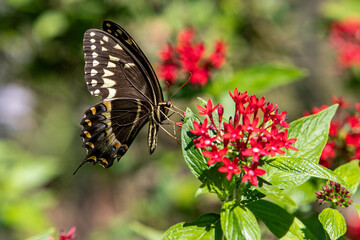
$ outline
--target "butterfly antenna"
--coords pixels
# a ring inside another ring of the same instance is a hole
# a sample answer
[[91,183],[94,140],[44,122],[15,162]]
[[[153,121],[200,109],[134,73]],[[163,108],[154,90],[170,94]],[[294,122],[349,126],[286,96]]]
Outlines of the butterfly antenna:
[[167,84],[167,92],[168,96],[167,94],[168,98],[170,95],[170,88],[171,86],[169,82],[167,81],[164,82]]
[[190,81],[192,75],[191,71],[189,77],[187,80],[184,84],[180,87],[171,95],[170,99],[170,101],[172,97],[182,88]]

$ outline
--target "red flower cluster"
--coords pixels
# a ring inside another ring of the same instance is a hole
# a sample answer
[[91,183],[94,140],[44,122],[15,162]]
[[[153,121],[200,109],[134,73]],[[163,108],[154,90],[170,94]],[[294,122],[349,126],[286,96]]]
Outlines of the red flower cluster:
[[332,44],[336,50],[338,55],[338,61],[342,67],[347,68],[353,66],[360,66],[360,19],[347,19],[339,22],[334,22],[331,27],[330,39]]
[[[350,103],[345,101],[343,97],[335,98],[337,97],[332,97],[332,102],[335,104],[339,104],[338,112],[336,114],[334,118],[331,122],[329,132],[329,137],[328,141],[323,150],[321,155],[319,164],[330,169],[334,169],[339,166],[351,160],[360,159],[360,103],[355,104],[355,110],[344,112],[344,109],[349,109]],[[329,106],[324,105],[320,108],[313,108],[312,114],[315,114]],[[304,115],[309,115],[309,113],[305,113]]]
[[[215,165],[219,166],[218,171],[223,173],[227,173],[227,180],[231,180],[232,176],[239,174],[243,182],[250,181],[252,185],[257,186],[258,182],[257,176],[261,176],[265,174],[265,170],[258,168],[258,166],[263,164],[265,159],[269,156],[273,157],[277,154],[285,154],[284,148],[298,151],[293,145],[297,139],[288,139],[288,130],[279,130],[279,126],[286,128],[290,125],[285,122],[286,112],[278,113],[278,107],[272,103],[266,102],[264,97],[259,99],[254,95],[249,96],[246,92],[240,94],[236,88],[233,94],[229,92],[235,104],[235,111],[234,116],[227,121],[223,121],[223,106],[218,103],[215,107],[210,99],[204,107],[198,105],[199,114],[207,116],[202,123],[193,122],[194,129],[189,131],[198,136],[194,141],[196,147],[202,149],[202,153],[208,160],[208,165],[211,166]],[[217,117],[215,117],[215,110],[217,110]]]
[[[73,239],[76,228],[74,227],[72,227],[67,234],[63,233],[60,234],[59,239],[60,240],[68,240]],[[49,238],[47,239],[49,240],[53,240],[55,239],[51,237]]]
[[190,83],[203,86],[206,85],[211,74],[212,69],[220,68],[225,61],[225,57],[226,45],[221,41],[216,41],[214,45],[214,50],[206,59],[205,54],[205,45],[201,42],[193,43],[194,35],[194,29],[181,30],[178,36],[178,43],[174,46],[168,45],[163,49],[160,52],[159,56],[161,60],[159,71],[159,76],[170,84],[174,84],[180,74],[191,72],[191,76]]

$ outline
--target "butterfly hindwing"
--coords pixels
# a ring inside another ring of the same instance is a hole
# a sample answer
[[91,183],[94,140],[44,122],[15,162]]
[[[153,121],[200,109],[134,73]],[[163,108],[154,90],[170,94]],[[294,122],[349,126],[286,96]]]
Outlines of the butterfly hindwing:
[[148,142],[150,154],[152,154],[154,152],[157,145],[157,139],[159,127],[158,123],[157,125],[152,119],[149,123],[148,138]]
[[124,155],[138,133],[143,126],[149,119],[149,114],[151,106],[145,101],[130,99],[115,99],[97,104],[87,110],[81,124],[83,127],[81,134],[84,140],[83,146],[87,149],[87,154],[82,163],[88,162],[99,163],[106,168],[111,166],[115,159],[119,159]]

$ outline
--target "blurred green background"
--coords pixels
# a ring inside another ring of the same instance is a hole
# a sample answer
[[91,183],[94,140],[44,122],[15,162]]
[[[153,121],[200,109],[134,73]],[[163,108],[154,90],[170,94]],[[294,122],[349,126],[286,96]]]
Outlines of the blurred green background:
[[350,71],[343,71],[337,66],[335,53],[328,41],[329,22],[360,13],[360,3],[355,0],[280,0],[198,0],[149,0],[130,1],[120,0],[1,0],[0,5],[0,239],[24,239],[44,232],[51,228],[66,231],[75,225],[77,239],[145,239],[157,239],[164,230],[177,222],[193,220],[201,214],[219,210],[220,205],[212,195],[194,198],[199,182],[191,175],[182,158],[179,146],[164,133],[160,134],[158,147],[153,155],[147,156],[147,126],[140,134],[122,160],[109,169],[85,164],[75,176],[71,175],[86,154],[79,134],[81,129],[79,123],[86,109],[98,101],[88,93],[84,79],[83,67],[82,38],[86,28],[101,28],[102,20],[113,20],[126,29],[138,43],[156,68],[158,59],[158,51],[168,43],[174,43],[179,30],[190,26],[195,29],[197,40],[202,40],[210,50],[215,39],[222,39],[228,43],[227,62],[223,69],[214,74],[210,84],[192,96],[173,98],[174,104],[184,109],[188,106],[195,110],[196,96],[209,97],[228,105],[227,91],[237,87],[243,91],[264,95],[266,99],[279,105],[281,111],[288,111],[289,122],[300,117],[305,110],[330,102],[330,95],[345,96],[346,100],[359,101],[359,82]]

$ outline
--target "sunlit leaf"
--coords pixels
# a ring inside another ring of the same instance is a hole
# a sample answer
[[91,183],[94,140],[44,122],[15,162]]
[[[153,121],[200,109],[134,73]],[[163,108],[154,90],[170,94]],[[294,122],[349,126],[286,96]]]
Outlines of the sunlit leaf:
[[[329,179],[328,177],[334,175],[325,170],[320,167],[315,166],[319,161],[322,150],[327,142],[330,124],[331,120],[335,113],[338,105],[334,105],[316,114],[305,117],[292,122],[289,127],[289,139],[296,138],[297,140],[294,145],[299,151],[287,150],[285,155],[277,155],[274,162],[270,164],[272,167],[265,167],[267,173],[264,177],[266,180],[281,188],[288,188],[300,185],[309,179],[310,176],[319,177]],[[317,173],[311,174],[307,169],[307,164],[313,169],[317,169]]]
[[248,208],[241,206],[237,205],[233,202],[226,202],[223,206],[221,212],[221,226],[225,235],[226,239],[239,240],[241,239],[252,240],[260,239],[261,235],[260,234],[260,229],[256,219],[252,212]]
[[195,240],[193,239],[202,240],[222,240],[222,235],[219,216],[218,214],[205,214],[197,219],[196,221],[189,223],[182,222],[175,225],[169,228],[165,233],[162,238],[162,240]]
[[341,213],[339,212],[335,209],[327,208],[322,211],[319,216],[319,220],[328,234],[331,240],[335,240],[337,239],[346,233],[347,228],[345,220]]
[[355,203],[354,204],[354,205],[356,209],[358,215],[360,218],[360,205]]
[[282,190],[278,188],[275,186],[265,184],[264,183],[262,187],[256,187],[257,190],[273,200],[276,203],[281,206],[290,206],[296,208],[297,208],[297,204]]
[[342,178],[349,188],[347,190],[354,194],[358,188],[360,180],[360,175],[359,160],[356,160],[349,162],[340,166],[336,169],[334,171],[338,176]]
[[283,171],[301,174],[306,175],[310,177],[315,177],[330,180],[337,182],[341,184],[347,188],[346,184],[337,174],[330,170],[316,163],[309,161],[306,159],[297,158],[284,156],[280,156],[268,164]]
[[261,93],[269,90],[298,80],[306,75],[306,71],[302,69],[297,68],[293,66],[277,64],[264,64],[260,65],[257,65],[242,69],[236,72],[232,78],[221,81],[215,81],[212,86],[209,87],[210,91],[213,95],[218,96],[222,92],[238,88],[239,91],[250,91],[253,93]]

